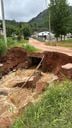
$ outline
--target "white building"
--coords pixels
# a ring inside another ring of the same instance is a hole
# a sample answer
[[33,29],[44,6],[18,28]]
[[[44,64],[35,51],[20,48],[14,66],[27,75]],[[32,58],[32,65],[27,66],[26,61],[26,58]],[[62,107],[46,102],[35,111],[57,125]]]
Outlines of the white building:
[[51,39],[55,38],[54,34],[50,32],[46,31],[38,33],[38,37],[45,38],[45,39],[49,39],[51,36]]

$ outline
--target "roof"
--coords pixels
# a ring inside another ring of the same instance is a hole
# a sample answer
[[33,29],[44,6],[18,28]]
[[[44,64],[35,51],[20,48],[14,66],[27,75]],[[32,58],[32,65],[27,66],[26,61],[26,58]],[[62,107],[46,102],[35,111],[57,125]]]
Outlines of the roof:
[[52,36],[54,36],[54,34],[50,32],[46,31],[44,31],[37,34],[40,36],[48,36],[50,34]]

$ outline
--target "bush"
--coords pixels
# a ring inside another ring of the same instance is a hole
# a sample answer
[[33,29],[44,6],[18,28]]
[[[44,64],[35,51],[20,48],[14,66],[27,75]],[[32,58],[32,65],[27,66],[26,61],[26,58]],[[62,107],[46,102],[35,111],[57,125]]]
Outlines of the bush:
[[24,37],[24,38],[28,40],[31,34],[31,27],[29,25],[25,25],[23,29],[22,29]]

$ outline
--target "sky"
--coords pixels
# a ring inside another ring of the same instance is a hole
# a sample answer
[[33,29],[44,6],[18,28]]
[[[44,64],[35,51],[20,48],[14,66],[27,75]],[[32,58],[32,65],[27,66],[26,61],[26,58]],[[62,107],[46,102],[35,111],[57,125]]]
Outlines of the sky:
[[[44,1],[48,1],[49,4],[49,0],[21,0],[23,1],[19,0],[4,0],[5,15],[6,20],[7,19],[19,21],[23,21],[26,22],[30,20],[34,17],[36,16],[45,9],[47,8],[46,2]],[[1,18],[1,0],[0,1],[0,20]],[[72,4],[72,0],[68,0],[68,2],[71,6]]]

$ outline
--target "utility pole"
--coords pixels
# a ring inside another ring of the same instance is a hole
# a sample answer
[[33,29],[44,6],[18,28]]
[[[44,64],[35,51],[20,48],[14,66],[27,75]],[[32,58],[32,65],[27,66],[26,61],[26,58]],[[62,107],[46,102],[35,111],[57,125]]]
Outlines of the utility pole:
[[5,44],[6,48],[7,47],[7,43],[6,30],[5,20],[4,9],[4,4],[3,0],[1,0],[1,5],[2,17],[3,29],[3,33]]
[[49,23],[48,27],[49,25],[49,40],[51,40],[51,33],[50,35],[51,31],[51,16],[50,7],[48,7],[48,0],[45,0],[46,5],[48,9],[49,16],[48,17]]
[[51,40],[51,33],[50,35],[51,31],[51,17],[50,6],[49,8],[49,40]]

